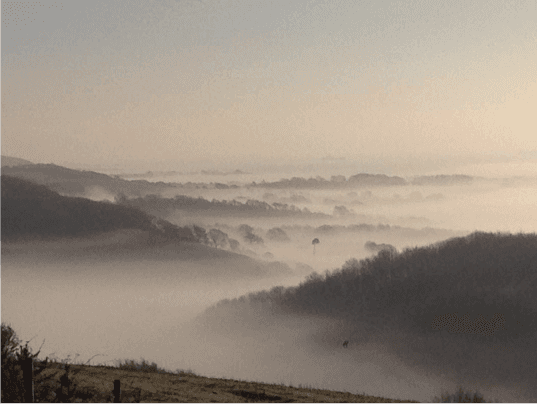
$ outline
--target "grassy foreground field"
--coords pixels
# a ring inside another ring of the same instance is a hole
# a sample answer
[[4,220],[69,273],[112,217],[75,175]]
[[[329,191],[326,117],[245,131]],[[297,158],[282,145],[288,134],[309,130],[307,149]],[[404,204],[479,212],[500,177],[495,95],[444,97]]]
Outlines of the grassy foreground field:
[[[411,402],[378,397],[326,390],[304,388],[226,379],[221,379],[198,376],[190,372],[178,371],[170,374],[144,362],[142,364],[130,361],[114,367],[106,366],[69,365],[69,377],[73,392],[69,402],[113,402],[114,380],[121,380],[121,402]],[[66,374],[65,365],[61,363],[49,363],[42,375],[41,379],[46,379],[46,384],[59,386],[61,377]],[[55,400],[55,393],[49,399]],[[138,367],[138,369],[128,369],[132,367]]]

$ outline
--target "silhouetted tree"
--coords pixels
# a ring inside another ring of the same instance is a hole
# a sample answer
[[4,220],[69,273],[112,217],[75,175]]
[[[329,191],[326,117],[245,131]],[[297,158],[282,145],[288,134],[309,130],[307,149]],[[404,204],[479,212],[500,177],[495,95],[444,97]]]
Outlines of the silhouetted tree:
[[320,243],[319,239],[318,238],[314,238],[312,241],[313,249],[313,253],[315,256],[315,246]]

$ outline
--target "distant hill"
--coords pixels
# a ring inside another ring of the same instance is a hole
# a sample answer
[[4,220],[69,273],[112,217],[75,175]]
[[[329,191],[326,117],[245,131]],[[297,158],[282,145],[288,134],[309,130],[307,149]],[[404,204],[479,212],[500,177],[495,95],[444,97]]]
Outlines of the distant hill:
[[284,179],[274,182],[269,182],[253,183],[248,186],[262,188],[285,189],[333,189],[371,187],[417,185],[433,185],[437,186],[468,184],[472,183],[476,178],[466,175],[448,175],[420,176],[414,177],[407,181],[404,178],[396,176],[389,176],[382,174],[376,174],[360,173],[347,178],[342,175],[331,176],[330,180],[320,177],[306,179],[301,177],[294,177],[290,179]]
[[55,262],[59,260],[92,260],[96,258],[110,262],[116,260],[123,262],[144,260],[154,262],[173,261],[190,263],[187,267],[196,269],[193,274],[183,267],[182,276],[197,277],[204,276],[229,278],[234,276],[239,278],[273,276],[292,273],[289,266],[280,262],[262,262],[240,254],[211,247],[205,229],[197,226],[180,227],[141,211],[134,207],[107,202],[99,202],[77,197],[62,196],[46,187],[18,178],[1,175],[1,222],[2,262],[9,264],[24,258],[25,262]]
[[332,176],[330,180],[320,177],[306,179],[301,177],[294,177],[290,179],[284,179],[274,182],[269,182],[253,183],[249,185],[253,187],[281,189],[285,189],[289,188],[296,189],[330,189],[353,188],[357,188],[365,186],[399,186],[408,184],[406,180],[400,177],[396,176],[391,177],[383,174],[373,174],[362,173],[351,176],[347,179],[343,175]]
[[19,158],[1,155],[1,167],[9,167],[16,166],[29,165],[33,164],[33,163],[27,160]]
[[141,196],[150,193],[159,193],[164,190],[168,190],[171,188],[179,188],[175,185],[161,182],[155,183],[142,180],[129,181],[103,174],[90,171],[84,171],[76,170],[52,164],[34,164],[30,165],[9,167],[2,168],[2,174],[25,179],[47,187],[64,195],[75,196],[85,196],[86,192],[97,187],[115,196],[121,194],[129,196]]
[[156,218],[133,207],[118,205],[112,203],[92,201],[84,198],[62,196],[46,187],[26,180],[1,174],[1,189],[2,193],[1,206],[1,236],[2,242],[38,238],[43,239],[61,237],[82,237],[124,229],[135,229],[152,232],[163,237],[186,241],[199,241],[190,229],[178,227],[170,223]]

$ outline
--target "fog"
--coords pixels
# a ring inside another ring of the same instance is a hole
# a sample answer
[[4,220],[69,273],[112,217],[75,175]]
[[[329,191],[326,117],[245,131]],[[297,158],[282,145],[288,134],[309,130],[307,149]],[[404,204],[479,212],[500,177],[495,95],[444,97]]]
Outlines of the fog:
[[[87,241],[18,243],[2,245],[2,320],[11,324],[23,341],[29,340],[36,350],[44,339],[41,355],[96,364],[113,364],[116,359],[145,359],[167,369],[192,370],[202,375],[325,388],[394,398],[430,401],[445,391],[453,393],[459,384],[482,393],[487,400],[531,401],[530,386],[520,385],[518,390],[511,379],[506,386],[496,387],[471,369],[447,367],[443,371],[432,361],[441,359],[422,350],[402,349],[400,345],[411,346],[416,337],[395,329],[388,332],[373,331],[367,338],[364,333],[367,327],[323,318],[293,316],[274,316],[264,312],[230,312],[215,323],[208,322],[204,310],[224,299],[231,299],[277,286],[296,286],[312,271],[322,272],[341,267],[348,259],[374,256],[365,243],[390,244],[399,251],[467,234],[473,230],[535,231],[537,224],[529,211],[537,202],[534,183],[530,180],[487,178],[476,180],[471,185],[374,187],[337,190],[299,189],[279,190],[247,187],[248,183],[218,179],[219,183],[238,184],[234,189],[197,189],[190,195],[207,199],[230,200],[241,196],[245,199],[287,198],[297,194],[305,197],[298,206],[327,213],[325,218],[295,217],[259,217],[255,215],[231,216],[224,211],[209,216],[202,211],[169,213],[163,217],[180,226],[194,224],[220,230],[240,243],[238,252],[248,258],[220,249],[198,248],[191,245],[178,250],[147,248],[137,251],[129,235],[104,235]],[[274,261],[288,263],[289,271],[252,275],[251,268]],[[111,201],[116,195],[94,186],[85,191],[91,199]],[[248,242],[240,225],[248,225],[261,242]],[[289,239],[278,241],[267,236],[267,231],[280,228]],[[514,356],[508,348],[500,346],[497,356],[507,361]],[[334,206],[345,205],[351,212],[343,216],[334,214]],[[343,340],[352,341],[347,349],[341,345]],[[320,240],[313,251],[312,238]],[[427,339],[433,346],[436,337]],[[112,246],[123,243],[123,249]]]
[[[243,203],[251,199],[271,203],[278,202],[333,216],[335,206],[343,206],[354,216],[333,218],[334,222],[345,223],[385,223],[416,228],[429,227],[471,232],[475,230],[489,231],[532,232],[537,228],[537,218],[528,213],[537,201],[537,182],[535,162],[530,161],[506,164],[464,164],[445,172],[406,170],[399,174],[393,170],[381,171],[404,177],[410,184],[403,186],[375,187],[362,186],[331,189],[310,188],[306,189],[277,189],[263,186],[262,181],[275,182],[284,178],[301,177],[306,179],[320,177],[330,181],[331,176],[342,175],[348,178],[357,173],[355,165],[340,165],[335,168],[321,162],[309,170],[301,168],[296,171],[276,171],[250,172],[246,174],[208,175],[187,173],[164,176],[153,175],[144,179],[153,182],[164,181],[184,184],[180,194],[212,200],[236,200]],[[440,174],[463,174],[472,176],[473,180],[468,184],[439,185],[414,185],[410,183],[415,176]],[[198,215],[189,220],[211,226],[215,223],[226,223],[225,216],[210,220]],[[225,184],[236,188],[224,189],[214,189],[216,183]],[[182,214],[183,220],[169,216],[172,221],[186,223],[188,215]],[[163,197],[174,197],[177,191],[162,192]],[[250,225],[261,221],[253,215],[249,220]],[[278,218],[270,218],[274,225],[279,225]],[[319,226],[326,223],[316,222]]]
[[[30,345],[36,349],[45,341],[42,350],[43,357],[48,356],[85,362],[93,357],[89,364],[113,364],[115,359],[145,359],[171,370],[192,370],[201,375],[258,381],[316,388],[323,388],[396,398],[430,401],[434,395],[440,395],[440,386],[452,391],[455,385],[437,377],[425,377],[402,366],[396,356],[387,352],[385,347],[375,344],[351,346],[345,351],[340,342],[347,337],[341,330],[341,325],[324,320],[294,318],[262,319],[224,319],[232,324],[225,334],[219,329],[196,327],[190,321],[207,306],[223,298],[235,298],[249,291],[256,291],[278,285],[296,284],[298,279],[292,278],[251,282],[236,282],[224,285],[208,281],[170,282],[168,275],[176,267],[152,265],[149,277],[146,265],[99,264],[88,266],[63,263],[54,265],[27,267],[9,264],[3,264],[2,279],[4,286],[2,296],[2,320],[10,322],[22,340],[32,340]],[[320,334],[330,332],[328,346],[315,340]]]
[[453,186],[441,188],[437,187],[417,187],[412,190],[385,190],[377,195],[389,197],[392,192],[407,197],[413,191],[418,191],[425,197],[429,195],[443,195],[439,200],[429,201],[421,199],[404,203],[377,204],[373,207],[364,207],[362,212],[388,216],[406,216],[417,213],[421,216],[430,219],[430,226],[435,227],[463,230],[468,230],[526,232],[533,232],[537,227],[537,223],[529,212],[537,201],[537,194],[535,185],[517,184],[506,181],[500,184],[483,182],[461,187]]
[[189,260],[160,261],[153,258],[130,261],[124,258],[114,260],[75,256],[50,259],[45,254],[32,256],[31,252],[19,251],[11,255],[4,249],[2,263],[2,320],[10,323],[24,341],[33,338],[31,346],[37,347],[45,339],[41,354],[64,359],[69,355],[73,358],[78,354],[83,362],[95,355],[99,354],[92,363],[112,364],[114,359],[126,358],[154,360],[161,366],[175,365],[173,369],[185,367],[179,355],[181,350],[187,348],[192,341],[175,344],[172,338],[163,346],[162,333],[181,326],[186,321],[201,313],[207,306],[225,298],[234,298],[251,291],[260,290],[274,286],[296,284],[301,278],[294,276],[265,279],[230,277],[228,281],[211,273],[234,271],[236,266],[245,264],[227,259],[203,260],[200,264]]
[[[208,321],[206,310],[224,299],[232,299],[278,286],[296,286],[311,273],[340,268],[347,260],[371,257],[377,252],[367,245],[391,245],[399,251],[429,244],[475,231],[536,231],[537,219],[530,212],[537,202],[535,178],[499,174],[472,178],[471,184],[431,185],[411,184],[418,171],[405,176],[406,186],[361,186],[338,188],[277,189],[263,184],[293,177],[316,178],[303,171],[284,177],[282,173],[214,174],[170,174],[162,177],[150,176],[146,180],[192,184],[160,193],[159,198],[174,198],[177,193],[211,201],[236,200],[242,203],[252,200],[293,205],[325,216],[273,211],[268,217],[238,206],[234,211],[178,208],[158,215],[179,226],[195,225],[218,230],[239,244],[234,250],[226,241],[216,249],[188,244],[181,247],[140,247],[141,233],[120,232],[82,240],[11,243],[2,245],[2,320],[11,324],[23,341],[29,340],[36,350],[44,339],[42,355],[97,364],[113,364],[116,359],[145,359],[169,370],[189,369],[203,375],[325,388],[396,398],[429,401],[445,391],[453,393],[459,384],[482,393],[487,400],[532,401],[527,384],[517,390],[513,380],[498,388],[469,365],[439,369],[442,350],[410,349],[417,337],[396,329],[381,331],[357,324],[317,317],[272,314],[262,311],[221,313],[217,322]],[[111,203],[119,196],[107,188],[91,184],[79,196]],[[498,345],[495,356],[508,362],[521,351]],[[289,266],[274,266],[262,273],[255,269],[272,262],[282,262]],[[430,347],[443,342],[432,334],[427,340]],[[330,175],[319,175],[328,180],[338,172],[327,170]],[[344,340],[351,340],[348,349],[341,345]],[[154,205],[142,205],[151,214]],[[485,349],[476,344],[474,353]],[[321,240],[313,249],[312,239]],[[479,360],[486,361],[486,351]]]
[[[441,363],[431,364],[423,353],[422,347],[416,347],[416,336],[407,336],[392,329],[389,333],[375,332],[363,341],[358,336],[362,333],[339,322],[327,319],[286,316],[282,318],[259,315],[246,317],[243,311],[238,321],[231,313],[224,321],[234,324],[206,324],[195,331],[198,339],[195,345],[201,353],[193,356],[185,355],[185,361],[196,364],[208,374],[220,376],[223,372],[214,369],[226,369],[225,375],[229,377],[315,388],[326,388],[357,393],[365,393],[384,397],[430,401],[444,391],[454,392],[459,385],[481,392],[488,400],[515,401],[534,401],[535,391],[528,394],[531,384],[509,380],[509,389],[480,378],[484,369],[455,369],[446,364],[444,369]],[[498,356],[512,367],[511,352]],[[345,338],[352,341],[347,349],[341,345]],[[441,360],[445,352],[434,359]]]
[[[3,262],[2,320],[11,323],[23,341],[31,340],[30,345],[37,349],[44,340],[42,355],[85,362],[92,358],[90,364],[113,364],[115,359],[145,359],[167,369],[191,370],[204,376],[221,377],[316,388],[323,388],[395,398],[430,401],[444,391],[454,392],[461,382],[466,388],[478,389],[486,398],[504,401],[532,401],[525,393],[529,386],[523,385],[509,390],[492,386],[448,369],[441,373],[427,371],[425,356],[416,352],[414,359],[421,358],[422,363],[413,367],[404,362],[394,348],[397,341],[411,342],[402,335],[388,342],[379,337],[378,342],[359,338],[361,331],[350,328],[345,323],[325,319],[267,315],[260,312],[228,314],[214,323],[194,319],[208,306],[224,298],[236,298],[248,292],[271,288],[276,285],[295,285],[303,278],[293,277],[250,281],[216,282],[209,278],[182,281],[177,272],[190,263],[105,263],[77,264],[70,261],[40,264],[30,263],[15,264],[8,259]],[[347,349],[340,345],[345,338],[352,341]],[[214,262],[214,270],[222,266],[222,262]]]

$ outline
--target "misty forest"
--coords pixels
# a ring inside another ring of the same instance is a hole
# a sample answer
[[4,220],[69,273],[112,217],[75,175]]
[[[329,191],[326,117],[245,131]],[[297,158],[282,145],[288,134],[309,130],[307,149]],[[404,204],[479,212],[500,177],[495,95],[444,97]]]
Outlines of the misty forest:
[[[478,391],[488,401],[537,401],[537,150],[535,122],[526,107],[535,97],[535,70],[527,70],[527,82],[514,73],[537,55],[524,47],[524,29],[536,33],[528,23],[537,12],[520,4],[508,12],[487,11],[495,22],[477,31],[468,26],[467,38],[449,28],[444,41],[432,25],[451,27],[460,12],[479,14],[479,10],[461,3],[414,17],[385,3],[354,6],[341,2],[306,1],[268,6],[258,2],[213,3],[214,9],[202,2],[135,2],[141,9],[113,8],[110,1],[62,3],[55,12],[2,4],[2,158],[1,179],[2,385],[9,385],[7,338],[11,330],[41,358],[109,367],[123,360],[146,360],[168,370],[186,369],[201,376],[340,391],[399,400],[432,401],[445,392]],[[519,95],[505,94],[484,82],[512,73]],[[454,66],[489,57],[488,70],[460,72]],[[361,91],[363,83],[345,67],[348,56],[376,90]],[[388,21],[412,21],[406,29],[384,22],[379,9]],[[514,28],[511,42],[494,32]],[[434,58],[441,43],[447,50],[442,63]],[[2,401],[16,401],[16,393],[2,390]],[[372,31],[355,31],[354,20],[367,25]],[[28,19],[25,35],[13,27]],[[423,48],[413,43],[428,32]],[[375,49],[358,39],[369,35]],[[419,84],[401,84],[408,79],[425,80]],[[509,64],[501,46],[511,49]],[[173,47],[161,34],[178,41]],[[69,36],[80,42],[67,46]]]

